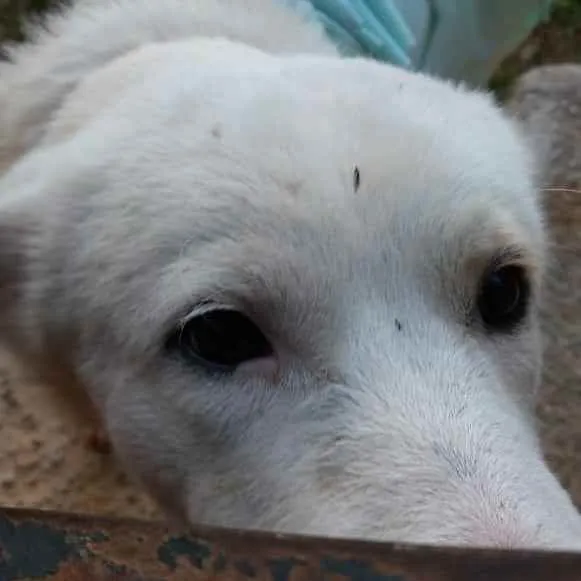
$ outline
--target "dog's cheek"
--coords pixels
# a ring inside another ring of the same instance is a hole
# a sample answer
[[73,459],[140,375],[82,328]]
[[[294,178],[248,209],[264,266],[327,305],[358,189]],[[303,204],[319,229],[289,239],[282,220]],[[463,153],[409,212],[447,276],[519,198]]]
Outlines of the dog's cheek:
[[183,488],[184,477],[183,446],[186,436],[181,432],[179,423],[174,421],[161,409],[146,397],[147,389],[135,385],[113,386],[106,401],[102,406],[105,430],[111,442],[115,454],[130,477],[141,485],[170,513],[179,513],[183,507]]
[[20,286],[20,282],[22,278],[22,254],[19,241],[22,235],[17,227],[11,226],[9,217],[0,214],[0,312],[3,318],[9,314],[19,295]]
[[[0,317],[2,324],[0,328],[0,340],[13,344],[26,342],[24,336],[27,316],[33,307],[30,303],[29,294],[30,283],[28,279],[29,273],[35,269],[29,263],[31,251],[34,244],[33,235],[34,230],[33,217],[18,208],[10,207],[3,207],[0,203]],[[0,197],[2,191],[0,186]]]

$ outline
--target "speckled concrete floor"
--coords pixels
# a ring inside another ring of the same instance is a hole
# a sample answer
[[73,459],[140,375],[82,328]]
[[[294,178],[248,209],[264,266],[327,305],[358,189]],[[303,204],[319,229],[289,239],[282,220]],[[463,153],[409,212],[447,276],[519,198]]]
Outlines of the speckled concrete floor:
[[112,455],[104,453],[91,442],[96,428],[82,408],[69,405],[62,394],[50,389],[27,376],[19,364],[5,353],[0,352],[0,504],[7,504],[144,518],[156,516],[156,509],[147,496],[131,484],[117,466]]

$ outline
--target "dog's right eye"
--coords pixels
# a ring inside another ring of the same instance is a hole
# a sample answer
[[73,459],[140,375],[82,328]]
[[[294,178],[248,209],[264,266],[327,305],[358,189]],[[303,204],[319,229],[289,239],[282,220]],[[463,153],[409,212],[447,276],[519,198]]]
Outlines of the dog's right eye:
[[232,370],[243,363],[271,356],[273,352],[272,346],[257,326],[247,317],[238,311],[225,309],[215,309],[190,318],[174,337],[175,345],[186,358],[210,367],[225,370]]

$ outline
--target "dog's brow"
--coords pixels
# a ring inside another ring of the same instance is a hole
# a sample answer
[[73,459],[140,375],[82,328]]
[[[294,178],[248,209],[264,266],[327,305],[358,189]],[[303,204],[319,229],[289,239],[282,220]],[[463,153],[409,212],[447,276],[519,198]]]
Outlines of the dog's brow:
[[509,214],[495,210],[491,212],[485,212],[463,227],[465,244],[463,252],[467,253],[473,256],[479,255],[488,261],[493,260],[499,263],[517,262],[532,265],[542,262],[542,240],[537,238],[536,234]]
[[522,248],[518,246],[514,245],[510,245],[502,248],[497,252],[493,258],[493,265],[495,266],[508,265],[506,264],[518,263],[526,261],[526,251]]

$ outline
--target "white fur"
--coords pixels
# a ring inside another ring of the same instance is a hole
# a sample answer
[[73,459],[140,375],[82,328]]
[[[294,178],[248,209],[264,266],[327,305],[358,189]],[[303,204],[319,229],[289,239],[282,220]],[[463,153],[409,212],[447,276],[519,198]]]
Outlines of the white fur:
[[[122,461],[173,515],[214,524],[417,542],[568,548],[581,548],[581,521],[570,500],[543,461],[531,412],[542,360],[536,309],[544,270],[545,239],[527,150],[515,128],[487,96],[363,59],[340,60],[320,31],[268,0],[87,0],[49,22],[50,32],[36,33],[35,42],[12,51],[12,63],[0,67],[0,162],[7,170],[0,183],[0,303],[5,341],[40,368],[64,370],[92,395]],[[270,366],[246,364],[230,375],[210,374],[164,350],[164,338],[200,301],[209,299],[244,309],[264,327],[278,354]],[[518,245],[533,281],[533,307],[525,325],[511,336],[491,336],[470,318],[480,278],[492,256],[507,245]],[[361,186],[354,192],[353,167],[359,168]]]

